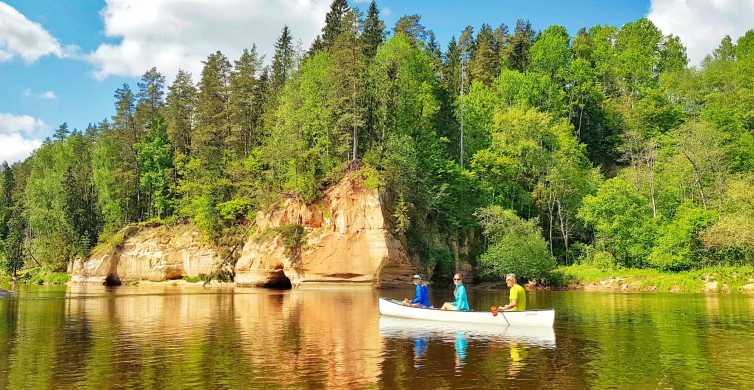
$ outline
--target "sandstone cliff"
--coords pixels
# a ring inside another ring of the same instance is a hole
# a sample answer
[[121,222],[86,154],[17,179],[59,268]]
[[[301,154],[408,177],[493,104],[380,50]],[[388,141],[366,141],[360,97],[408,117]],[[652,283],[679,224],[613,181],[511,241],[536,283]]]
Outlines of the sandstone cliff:
[[124,242],[116,248],[106,249],[100,247],[93,252],[89,259],[80,259],[71,263],[68,270],[74,283],[116,283],[141,280],[158,281],[177,279],[187,276],[208,275],[215,271],[222,260],[215,249],[205,243],[197,229],[190,225],[186,225],[130,228],[122,232],[125,236]]
[[[361,282],[385,287],[409,283],[411,275],[415,270],[401,241],[393,234],[385,217],[385,210],[379,191],[365,187],[358,173],[352,173],[327,191],[320,201],[308,205],[296,200],[288,200],[270,212],[259,214],[256,219],[257,231],[247,240],[236,266],[235,283],[240,286],[269,286],[290,283],[294,285],[315,282]],[[305,232],[302,244],[296,249],[286,245],[283,227],[302,226]]]

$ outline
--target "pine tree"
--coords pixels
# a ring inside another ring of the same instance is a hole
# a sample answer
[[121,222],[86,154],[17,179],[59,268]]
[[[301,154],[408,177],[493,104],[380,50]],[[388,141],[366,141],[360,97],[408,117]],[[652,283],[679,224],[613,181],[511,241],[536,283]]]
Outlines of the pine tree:
[[53,135],[53,139],[59,141],[61,141],[65,139],[70,133],[68,126],[66,122],[61,123],[58,128]]
[[191,145],[191,136],[194,127],[197,97],[197,91],[192,80],[191,74],[180,69],[173,83],[170,87],[166,101],[166,118],[167,130],[171,144],[175,149],[175,154],[179,153],[185,156],[190,155]]
[[138,91],[136,95],[137,101],[136,113],[138,125],[144,127],[155,119],[164,102],[165,77],[157,71],[156,67],[153,67],[143,74],[141,80],[137,83]]
[[231,76],[230,95],[232,115],[232,128],[231,135],[226,142],[235,151],[238,156],[248,156],[252,147],[260,145],[261,139],[260,129],[263,110],[262,100],[259,95],[260,83],[257,78],[257,74],[262,66],[262,60],[257,53],[256,44],[251,50],[245,49],[240,58],[236,61]]
[[510,51],[507,63],[513,69],[521,71],[525,71],[528,65],[529,55],[529,50],[534,41],[535,35],[530,22],[528,20],[520,19],[516,23],[513,36],[510,37]]
[[457,43],[455,37],[452,37],[449,43],[444,57],[443,70],[443,80],[447,91],[452,101],[454,101],[459,94],[459,90],[461,81],[461,49]]
[[125,133],[134,134],[135,130],[134,121],[134,114],[135,104],[133,92],[128,84],[123,84],[120,88],[116,89],[114,96],[115,100],[115,114],[112,119],[113,128]]
[[484,23],[476,37],[476,47],[474,55],[469,64],[469,68],[472,80],[477,80],[489,86],[497,78],[500,69],[499,58],[499,50],[495,36],[490,26]]
[[355,12],[349,11],[342,18],[343,24],[341,28],[341,34],[336,40],[331,50],[335,73],[333,79],[335,84],[334,103],[337,130],[339,134],[350,134],[351,142],[351,161],[357,161],[359,154],[359,135],[365,124],[365,113],[364,98],[366,65],[358,33],[358,17]]
[[427,30],[421,23],[421,16],[414,14],[416,15],[406,15],[401,17],[396,23],[393,30],[395,35],[402,33],[406,34],[410,38],[413,43],[417,43],[419,41],[426,41],[427,37]]
[[127,221],[141,220],[141,206],[142,200],[138,182],[139,174],[138,157],[134,145],[139,142],[143,129],[135,124],[135,104],[133,92],[128,84],[123,84],[121,88],[115,90],[115,114],[112,118],[112,127],[119,138],[118,147],[119,158],[122,163],[117,169],[121,178],[118,184],[127,187],[128,201],[125,207]]
[[230,132],[229,109],[229,82],[231,66],[226,56],[218,51],[208,56],[204,63],[199,88],[197,104],[197,124],[192,135],[192,152],[205,167],[213,167],[214,173],[219,173],[220,165],[224,151],[225,141]]
[[325,18],[325,25],[322,31],[322,48],[330,48],[342,31],[343,18],[350,9],[347,0],[333,0],[330,6],[330,9]]
[[288,26],[284,26],[280,36],[275,44],[275,53],[273,57],[271,73],[271,88],[274,93],[279,93],[292,72],[294,61],[294,55],[293,40]]
[[385,27],[384,23],[380,18],[378,9],[375,0],[372,0],[369,7],[363,30],[362,38],[364,53],[367,58],[371,58],[375,56],[378,46],[383,43],[385,35]]
[[498,59],[500,70],[508,67],[507,59],[508,59],[510,50],[509,43],[509,29],[507,25],[502,23],[495,29],[494,34],[496,43],[498,50]]

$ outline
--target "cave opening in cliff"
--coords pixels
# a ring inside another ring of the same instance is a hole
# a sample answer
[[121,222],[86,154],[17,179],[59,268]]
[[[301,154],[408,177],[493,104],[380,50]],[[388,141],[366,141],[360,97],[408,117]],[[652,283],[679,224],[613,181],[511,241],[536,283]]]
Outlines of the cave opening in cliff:
[[275,289],[292,289],[292,284],[289,278],[285,274],[284,269],[276,269],[273,275],[269,278],[267,284],[266,282],[265,287]]
[[121,285],[121,281],[119,277],[118,276],[113,274],[109,274],[105,279],[103,284],[106,286],[119,286]]

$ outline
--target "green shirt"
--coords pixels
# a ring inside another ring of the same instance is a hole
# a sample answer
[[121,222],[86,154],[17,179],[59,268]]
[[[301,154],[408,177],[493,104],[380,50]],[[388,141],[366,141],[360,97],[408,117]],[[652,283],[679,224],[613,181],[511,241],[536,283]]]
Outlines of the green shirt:
[[518,284],[514,284],[514,285],[510,290],[509,298],[511,302],[516,301],[516,306],[512,309],[519,311],[526,310],[526,293],[524,288]]

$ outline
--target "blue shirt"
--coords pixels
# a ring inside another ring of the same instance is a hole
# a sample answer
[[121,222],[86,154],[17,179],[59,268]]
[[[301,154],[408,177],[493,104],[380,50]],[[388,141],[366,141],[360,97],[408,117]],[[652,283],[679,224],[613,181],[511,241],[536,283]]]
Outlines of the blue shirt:
[[430,302],[428,294],[428,288],[425,284],[416,285],[415,294],[415,298],[410,302],[413,304],[419,304],[425,307],[430,307]]
[[467,298],[465,287],[462,283],[456,287],[454,291],[455,301],[454,305],[456,306],[457,310],[466,311],[470,310],[468,303]]

